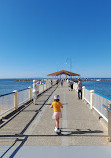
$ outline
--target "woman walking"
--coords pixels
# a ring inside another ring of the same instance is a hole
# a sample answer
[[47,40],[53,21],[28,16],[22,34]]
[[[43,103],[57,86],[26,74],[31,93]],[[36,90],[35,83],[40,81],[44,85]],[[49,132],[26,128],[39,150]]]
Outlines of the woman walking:
[[63,108],[63,107],[60,101],[60,96],[59,95],[55,95],[54,98],[54,100],[51,105],[50,108],[53,108],[54,112],[52,118],[53,119],[55,119],[55,123],[56,125],[54,131],[58,133],[60,132],[59,126],[59,122],[60,118],[62,118],[61,108]]

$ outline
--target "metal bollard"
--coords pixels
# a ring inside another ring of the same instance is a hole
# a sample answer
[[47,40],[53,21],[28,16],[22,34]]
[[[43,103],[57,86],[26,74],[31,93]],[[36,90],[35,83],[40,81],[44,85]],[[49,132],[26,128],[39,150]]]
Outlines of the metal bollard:
[[12,91],[14,92],[14,109],[17,110],[18,109],[18,105],[17,94],[18,93],[17,90]]
[[111,104],[108,104],[108,109],[109,107],[108,114],[108,136],[109,138],[108,139],[111,143]]
[[44,91],[44,83],[42,84],[43,88],[43,93]]
[[31,101],[32,97],[32,93],[31,92],[32,88],[31,87],[27,87],[29,88],[29,98]]
[[94,99],[94,90],[90,90],[90,109],[93,109]]
[[84,100],[85,96],[85,86],[83,86],[82,89],[83,95],[82,99]]
[[46,83],[46,90],[47,88],[47,81]]

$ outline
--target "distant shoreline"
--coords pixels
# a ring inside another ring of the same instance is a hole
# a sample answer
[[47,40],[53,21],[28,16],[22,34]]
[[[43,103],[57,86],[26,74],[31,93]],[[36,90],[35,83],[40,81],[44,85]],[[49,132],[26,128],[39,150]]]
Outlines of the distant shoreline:
[[[89,78],[91,79],[87,78],[83,79],[81,78],[82,81],[111,81],[111,78],[107,79],[103,78],[100,79],[100,78],[93,79]],[[78,81],[78,79],[73,79],[73,81]]]
[[[111,78],[81,78],[82,81],[111,81]],[[14,81],[18,82],[26,82],[33,81],[33,79],[18,79]],[[72,80],[76,82],[77,81],[78,81],[77,77],[76,79],[72,78]],[[44,81],[44,79],[35,79],[38,81]],[[54,77],[54,79],[55,79],[55,78]],[[58,79],[59,79],[59,78],[58,77]]]
[[[33,79],[18,79],[14,81],[18,82],[27,82],[35,80]],[[37,81],[44,81],[44,79],[34,79]]]

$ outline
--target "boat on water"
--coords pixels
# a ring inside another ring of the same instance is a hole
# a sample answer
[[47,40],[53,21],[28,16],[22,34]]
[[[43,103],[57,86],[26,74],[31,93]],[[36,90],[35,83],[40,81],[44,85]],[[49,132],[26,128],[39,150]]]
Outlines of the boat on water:
[[95,80],[98,81],[100,81],[100,79]]

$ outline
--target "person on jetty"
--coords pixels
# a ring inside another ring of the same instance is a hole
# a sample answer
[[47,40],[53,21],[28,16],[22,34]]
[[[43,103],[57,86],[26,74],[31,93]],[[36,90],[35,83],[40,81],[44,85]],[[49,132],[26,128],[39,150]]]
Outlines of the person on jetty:
[[51,79],[51,87],[53,85],[53,81]]
[[78,99],[82,99],[82,83],[80,77],[78,80]]
[[73,91],[73,80],[71,78],[70,85],[71,91]]
[[60,96],[59,95],[55,95],[54,98],[54,100],[51,105],[50,108],[53,108],[54,112],[52,118],[52,119],[56,119],[55,120],[56,125],[54,131],[56,132],[60,132],[59,125],[59,119],[62,118],[61,108],[63,108],[63,106],[60,101]]
[[39,94],[38,87],[38,83],[37,85],[36,80],[33,80],[33,101],[34,105],[36,103],[38,92]]
[[63,78],[61,81],[61,86],[63,86]]
[[56,83],[58,87],[59,80],[57,78]]

